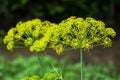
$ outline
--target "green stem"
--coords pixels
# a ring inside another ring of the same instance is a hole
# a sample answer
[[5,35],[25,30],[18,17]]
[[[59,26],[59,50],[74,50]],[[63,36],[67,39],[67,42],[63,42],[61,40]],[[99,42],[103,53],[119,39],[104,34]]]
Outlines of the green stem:
[[81,70],[81,79],[79,80],[83,80],[83,51],[84,50],[80,49],[80,58],[81,68],[80,72]]
[[42,73],[43,76],[44,74],[44,70],[43,72],[42,64],[40,58],[40,54],[38,53],[36,53],[37,55],[39,65],[40,69],[40,70]]

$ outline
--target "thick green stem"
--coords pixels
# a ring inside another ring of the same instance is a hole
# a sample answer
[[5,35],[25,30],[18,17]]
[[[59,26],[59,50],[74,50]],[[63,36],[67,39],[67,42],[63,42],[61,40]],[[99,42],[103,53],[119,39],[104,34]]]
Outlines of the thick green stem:
[[83,51],[84,50],[80,49],[80,62],[81,66],[80,64],[81,68],[80,72],[81,70],[81,77],[80,75],[81,79],[79,80],[83,80]]

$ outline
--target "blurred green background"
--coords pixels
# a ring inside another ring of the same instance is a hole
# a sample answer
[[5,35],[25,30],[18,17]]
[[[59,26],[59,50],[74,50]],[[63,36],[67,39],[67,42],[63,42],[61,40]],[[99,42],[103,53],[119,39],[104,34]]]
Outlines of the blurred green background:
[[[58,23],[64,19],[65,19],[71,16],[81,17],[85,18],[88,17],[92,17],[98,20],[102,20],[106,25],[108,27],[112,27],[117,33],[117,34],[114,40],[113,38],[113,43],[112,47],[108,48],[105,48],[97,47],[90,51],[86,51],[84,55],[85,67],[85,80],[120,80],[120,63],[119,65],[120,59],[120,0],[0,0],[0,80],[18,80],[22,77],[26,75],[39,74],[41,74],[39,70],[39,65],[38,67],[37,61],[35,57],[30,55],[34,55],[34,53],[31,53],[25,49],[18,49],[11,53],[7,51],[5,45],[3,45],[2,40],[4,37],[6,33],[11,27],[15,27],[17,22],[22,21],[26,21],[34,18],[38,18],[42,20],[42,21],[47,20],[51,21],[52,22]],[[73,80],[77,80],[80,78],[79,73],[79,50],[68,51],[64,52],[64,54],[68,54],[67,56],[70,56],[70,59],[66,58],[66,56],[66,55],[59,56],[55,55],[55,51],[47,50],[50,56],[52,52],[52,56],[56,59],[46,57],[44,56],[42,57],[46,59],[41,60],[44,61],[55,61],[53,63],[59,71],[60,64],[64,64],[65,66],[64,70],[63,71],[63,76],[65,80],[69,79]],[[47,68],[46,69],[50,68],[48,64],[50,62],[43,62]],[[18,53],[20,56],[22,55],[26,57],[17,57]],[[65,56],[63,60],[61,59]]]
[[[17,58],[12,60],[8,62],[9,61],[5,61],[5,54],[4,56],[0,56],[0,62],[1,60],[0,65],[1,63],[0,68],[0,79],[3,80],[21,80],[23,77],[28,76],[38,75],[42,75],[47,72],[55,72],[55,68],[56,69],[58,73],[62,74],[63,78],[63,80],[80,80],[80,71],[79,73],[80,68],[80,64],[78,63],[73,63],[71,59],[67,56],[63,57],[62,59],[58,61],[59,60],[51,56],[45,55],[40,55],[41,57],[40,56],[40,61],[42,65],[42,67],[39,66],[39,62],[37,56],[31,56],[26,58],[22,56],[17,57]],[[109,64],[105,66],[101,64],[88,64],[84,66],[84,80],[120,80],[120,76],[118,76],[116,70],[115,65],[114,67],[112,63],[109,63]],[[53,64],[54,68],[52,66]]]

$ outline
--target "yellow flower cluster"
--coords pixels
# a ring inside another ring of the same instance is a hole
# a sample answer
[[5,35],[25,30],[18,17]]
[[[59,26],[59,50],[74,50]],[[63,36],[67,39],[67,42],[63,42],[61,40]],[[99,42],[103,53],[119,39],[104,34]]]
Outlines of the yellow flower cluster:
[[33,75],[35,76],[29,76],[31,77],[27,76],[21,79],[24,80],[43,80],[37,75]]
[[62,78],[59,74],[55,73],[47,73],[41,78],[40,76],[36,75],[31,76],[27,76],[21,79],[24,80],[62,80]]
[[29,47],[29,50],[33,52],[34,51],[38,52],[43,51],[48,47],[49,48],[51,48],[55,50],[57,54],[59,54],[63,52],[66,46],[70,46],[75,49],[77,48],[90,49],[97,45],[111,46],[112,41],[111,41],[110,37],[114,37],[116,35],[115,31],[111,28],[105,28],[105,26],[104,22],[97,20],[94,19],[89,17],[85,19],[79,17],[77,18],[74,16],[73,16],[69,18],[60,22],[59,24],[52,23],[48,21],[46,21],[42,22],[41,20],[37,19],[30,20],[26,22],[19,22],[16,26],[15,28],[11,28],[8,32],[4,39],[4,43],[7,44],[7,49],[9,50],[13,50],[15,46],[15,45],[19,40],[19,42],[23,42],[25,45],[25,46]]
[[49,29],[51,29],[50,26],[52,26],[52,23],[51,23],[47,21],[42,22],[42,21],[38,19],[34,19],[26,22],[19,22],[16,26],[16,27],[9,30],[7,35],[6,35],[4,39],[4,43],[7,44],[7,49],[9,50],[13,50],[15,46],[14,44],[18,42],[21,42],[25,44],[25,46],[29,47],[30,51],[35,51],[37,52],[44,51],[44,50],[46,47],[50,39],[50,37],[52,32],[53,31]]
[[43,80],[62,80],[62,76],[61,78],[60,74],[54,73],[46,73],[43,78]]

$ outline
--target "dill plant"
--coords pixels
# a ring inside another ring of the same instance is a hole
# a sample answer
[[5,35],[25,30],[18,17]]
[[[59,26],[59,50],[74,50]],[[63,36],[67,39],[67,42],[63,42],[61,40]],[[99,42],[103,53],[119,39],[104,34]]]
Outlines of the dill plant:
[[[60,47],[58,49],[58,51],[63,51],[61,50],[65,49],[66,45],[70,46],[74,49],[80,49],[80,53],[81,73],[81,80],[83,80],[83,58],[82,56],[83,52],[83,48],[84,50],[88,49],[92,49],[93,47],[102,45],[106,47],[107,47],[111,46],[112,42],[110,38],[110,37],[114,37],[116,35],[115,31],[111,28],[105,28],[105,26],[104,22],[100,21],[101,20],[96,20],[93,18],[88,17],[88,18],[85,19],[81,18],[77,18],[73,16],[69,18],[65,20],[64,19],[61,23],[57,24],[59,25],[61,30],[58,30],[60,31],[56,33],[60,33],[56,35],[60,37],[56,39],[58,39],[56,45]],[[62,46],[59,46],[60,44]],[[57,49],[56,50],[57,52]]]
[[99,20],[95,20],[94,18],[89,17],[85,19],[84,19],[80,17],[76,18],[75,16],[71,16],[70,18],[63,20],[58,24],[52,23],[48,21],[44,21],[43,23],[40,19],[35,19],[24,22],[19,22],[16,26],[16,27],[10,29],[4,39],[4,43],[7,44],[7,49],[11,51],[15,48],[16,48],[15,44],[18,43],[22,43],[27,47],[28,47],[31,52],[35,52],[37,53],[43,51],[47,48],[51,48],[56,51],[57,54],[59,55],[65,50],[67,46],[69,46],[73,49],[80,49],[80,53],[81,69],[81,80],[83,80],[83,60],[82,53],[83,55],[83,50],[91,49],[97,46],[103,45],[104,47],[108,47],[112,45],[112,41],[110,38],[115,36],[116,35],[115,31],[111,28],[105,28],[105,23]]

